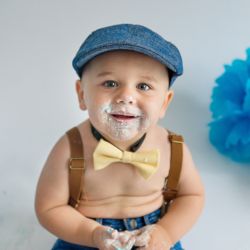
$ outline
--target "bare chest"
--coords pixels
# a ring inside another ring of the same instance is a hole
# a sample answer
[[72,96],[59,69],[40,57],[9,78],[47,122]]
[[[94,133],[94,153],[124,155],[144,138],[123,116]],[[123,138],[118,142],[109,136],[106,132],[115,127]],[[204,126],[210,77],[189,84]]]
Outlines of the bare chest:
[[100,170],[95,170],[93,164],[93,154],[98,144],[96,140],[90,132],[88,123],[85,123],[80,126],[82,133],[84,151],[85,167],[85,172],[83,178],[83,191],[82,200],[87,201],[88,205],[91,200],[91,204],[99,203],[99,202],[103,204],[110,201],[111,203],[116,199],[139,199],[140,196],[143,200],[143,201],[156,199],[154,198],[161,195],[161,191],[163,187],[165,179],[168,174],[170,165],[170,144],[165,129],[157,127],[147,132],[147,136],[142,145],[138,151],[145,151],[153,149],[158,149],[160,152],[160,161],[156,172],[147,180],[142,177],[136,167],[130,164],[115,162]]
[[170,157],[169,156],[169,149],[165,151],[161,149],[160,156],[160,163],[155,174],[153,175],[147,180],[142,177],[136,167],[130,164],[121,163],[117,162],[111,164],[105,168],[100,170],[95,170],[93,166],[93,157],[85,157],[85,163],[84,184],[83,189],[84,191],[82,199],[93,200],[102,200],[109,199],[113,197],[127,197],[148,196],[161,192],[164,184],[165,179],[168,174]]

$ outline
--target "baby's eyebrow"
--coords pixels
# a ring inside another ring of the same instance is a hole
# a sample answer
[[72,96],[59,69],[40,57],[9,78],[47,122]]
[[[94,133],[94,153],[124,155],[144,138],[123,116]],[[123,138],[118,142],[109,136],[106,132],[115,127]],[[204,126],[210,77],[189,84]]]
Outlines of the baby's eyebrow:
[[113,74],[113,72],[105,71],[106,72],[101,72],[97,74],[97,77],[100,77],[109,75]]
[[155,77],[151,76],[140,75],[142,76],[139,76],[143,79],[148,80],[146,81],[150,81],[157,82],[157,79]]
[[[138,76],[142,79],[146,79],[145,80],[150,82],[154,81],[152,82],[157,82],[157,79],[155,77],[151,76],[143,75]],[[101,72],[97,74],[97,77],[102,77],[104,76],[111,75],[114,73],[110,71],[103,71],[105,72]]]

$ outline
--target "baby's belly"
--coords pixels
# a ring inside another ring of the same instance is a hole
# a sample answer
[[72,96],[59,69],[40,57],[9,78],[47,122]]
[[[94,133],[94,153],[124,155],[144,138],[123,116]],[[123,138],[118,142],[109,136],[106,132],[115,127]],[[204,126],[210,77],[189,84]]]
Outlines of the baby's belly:
[[142,216],[151,212],[157,209],[162,205],[163,199],[162,195],[160,191],[146,195],[137,196],[123,195],[118,195],[110,197],[106,197],[102,199],[94,200],[81,200],[80,204],[77,210],[85,216],[87,217],[96,218],[130,218]]

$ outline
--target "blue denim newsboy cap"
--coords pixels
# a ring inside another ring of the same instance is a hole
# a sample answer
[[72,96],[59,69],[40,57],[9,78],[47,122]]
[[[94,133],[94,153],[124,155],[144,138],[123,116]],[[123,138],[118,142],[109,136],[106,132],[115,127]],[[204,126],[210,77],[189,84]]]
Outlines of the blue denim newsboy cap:
[[172,85],[175,79],[183,73],[183,65],[180,53],[176,46],[145,26],[132,24],[119,24],[117,25],[109,26],[98,29],[90,34],[82,44],[73,60],[72,64],[79,77],[81,78],[83,69],[87,62],[88,62],[95,57],[103,53],[116,50],[128,50],[142,53],[157,60],[167,67],[170,72],[170,86]]

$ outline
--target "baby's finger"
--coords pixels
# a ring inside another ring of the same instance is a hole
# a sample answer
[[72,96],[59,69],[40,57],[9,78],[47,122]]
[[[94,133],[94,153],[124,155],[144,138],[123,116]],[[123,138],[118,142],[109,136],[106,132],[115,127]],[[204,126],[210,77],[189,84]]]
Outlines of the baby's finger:
[[136,239],[135,246],[142,247],[147,246],[150,241],[150,237],[151,239],[150,233],[147,231],[146,231],[141,234],[137,236],[136,235]]
[[126,244],[121,244],[121,242],[116,240],[116,241],[113,242],[112,245],[114,249],[115,250],[131,250],[134,244],[135,240],[135,238],[132,238],[128,240]]
[[106,228],[105,232],[109,239],[110,238],[116,239],[118,236],[118,231],[110,227],[106,227]]
[[128,250],[132,249],[133,246],[135,242],[135,238],[133,237],[129,240],[128,241],[124,249],[124,250]]
[[140,234],[141,234],[141,230],[139,229],[135,229],[137,230],[129,231],[129,232],[131,235],[136,236]]
[[128,231],[122,231],[124,232],[120,232],[119,235],[119,239],[122,244],[126,244],[131,237],[133,237],[131,233]]
[[103,243],[105,247],[105,250],[108,249],[106,250],[111,249],[113,250],[113,242],[116,240],[112,239],[106,239],[106,241],[105,239]]

